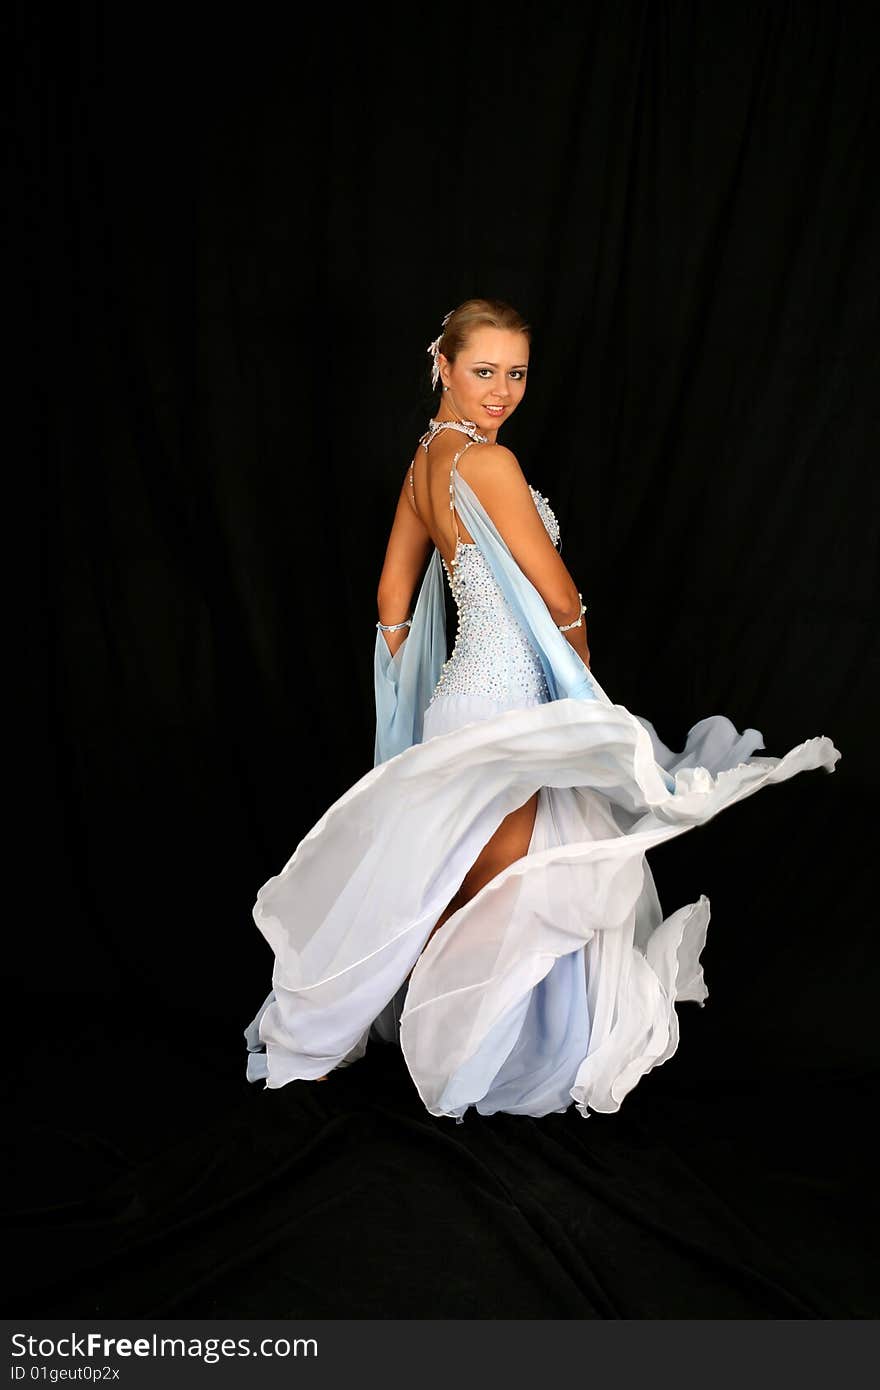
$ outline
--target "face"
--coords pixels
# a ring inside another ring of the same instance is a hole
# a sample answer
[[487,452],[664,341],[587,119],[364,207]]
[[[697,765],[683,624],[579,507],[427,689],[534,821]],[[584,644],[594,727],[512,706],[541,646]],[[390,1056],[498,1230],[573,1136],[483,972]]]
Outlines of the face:
[[523,333],[486,326],[474,330],[453,364],[440,352],[438,359],[442,384],[449,387],[446,398],[466,419],[473,420],[482,432],[494,434],[516,409],[525,394],[529,351],[529,340]]

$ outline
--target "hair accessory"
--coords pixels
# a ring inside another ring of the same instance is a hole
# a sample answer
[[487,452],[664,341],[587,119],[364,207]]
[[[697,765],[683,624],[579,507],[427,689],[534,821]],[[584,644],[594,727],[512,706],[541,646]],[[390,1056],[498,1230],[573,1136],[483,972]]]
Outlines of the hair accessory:
[[442,327],[441,332],[428,346],[427,350],[428,354],[432,356],[433,362],[431,375],[432,385],[435,389],[439,379],[438,353],[440,341],[443,335],[443,330],[453,314],[454,310],[448,312],[442,321]]

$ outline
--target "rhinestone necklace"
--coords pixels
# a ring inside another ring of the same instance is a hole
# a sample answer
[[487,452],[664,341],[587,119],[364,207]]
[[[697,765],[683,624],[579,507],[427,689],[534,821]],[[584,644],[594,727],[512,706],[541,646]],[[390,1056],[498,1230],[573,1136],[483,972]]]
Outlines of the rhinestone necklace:
[[429,445],[439,432],[447,428],[462,432],[478,443],[488,443],[488,437],[478,432],[475,421],[464,420],[460,421],[448,420],[441,421],[431,418],[428,429],[419,440],[427,453]]

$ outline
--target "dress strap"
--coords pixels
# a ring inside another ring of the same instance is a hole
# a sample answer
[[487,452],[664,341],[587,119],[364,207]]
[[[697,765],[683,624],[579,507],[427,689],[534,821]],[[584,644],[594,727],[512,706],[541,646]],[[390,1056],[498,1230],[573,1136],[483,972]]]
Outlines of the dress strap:
[[454,480],[456,472],[456,467],[460,458],[467,449],[471,447],[475,440],[471,439],[454,455],[450,472],[449,494],[450,492],[450,508],[456,535],[456,555],[460,538],[457,519],[454,504]]

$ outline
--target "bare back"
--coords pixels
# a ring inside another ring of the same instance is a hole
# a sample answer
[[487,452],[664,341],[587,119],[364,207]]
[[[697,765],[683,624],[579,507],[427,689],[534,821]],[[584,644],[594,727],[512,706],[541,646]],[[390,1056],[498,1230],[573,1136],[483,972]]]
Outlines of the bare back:
[[411,484],[410,497],[416,511],[448,567],[455,557],[457,537],[465,544],[475,544],[458,515],[454,517],[450,507],[450,474],[455,456],[460,455],[457,467],[466,481],[470,481],[467,470],[470,454],[481,447],[454,431],[443,431],[430,442],[427,451],[420,445],[412,462],[410,473]]

